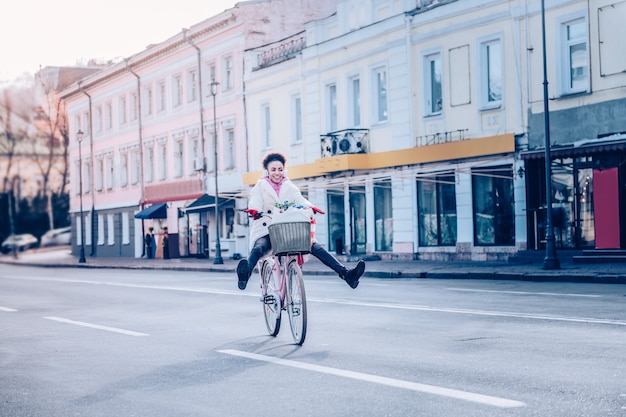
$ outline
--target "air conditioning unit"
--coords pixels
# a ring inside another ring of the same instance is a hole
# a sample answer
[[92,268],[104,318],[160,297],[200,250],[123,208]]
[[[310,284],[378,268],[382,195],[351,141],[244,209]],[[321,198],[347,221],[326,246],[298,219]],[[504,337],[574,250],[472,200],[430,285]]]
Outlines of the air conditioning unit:
[[193,169],[196,171],[200,171],[204,170],[204,166],[202,158],[197,158],[193,160]]

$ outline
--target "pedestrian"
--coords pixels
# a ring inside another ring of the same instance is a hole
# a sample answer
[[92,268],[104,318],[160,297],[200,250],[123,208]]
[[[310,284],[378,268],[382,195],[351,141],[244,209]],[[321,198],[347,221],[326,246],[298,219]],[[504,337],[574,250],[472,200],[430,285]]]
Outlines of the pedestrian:
[[[268,153],[262,161],[264,170],[263,175],[257,182],[250,192],[250,197],[247,212],[254,220],[250,236],[252,246],[248,258],[240,261],[237,267],[238,283],[239,290],[245,289],[250,276],[259,259],[271,250],[268,226],[272,223],[269,218],[260,216],[261,211],[270,215],[276,208],[276,204],[281,204],[286,201],[291,202],[297,205],[312,209],[316,213],[323,214],[325,213],[303,197],[298,187],[287,178],[285,169],[286,157],[281,153]],[[320,244],[314,240],[312,244],[310,253],[335,272],[352,288],[356,288],[365,269],[365,262],[361,259],[353,269],[349,269],[340,262]]]
[[144,241],[146,249],[146,254],[147,258],[152,259],[153,257],[153,250],[154,242],[153,231],[153,227],[150,227],[149,230],[144,239]]
[[168,228],[164,226],[163,245],[163,259],[170,259],[169,246]]

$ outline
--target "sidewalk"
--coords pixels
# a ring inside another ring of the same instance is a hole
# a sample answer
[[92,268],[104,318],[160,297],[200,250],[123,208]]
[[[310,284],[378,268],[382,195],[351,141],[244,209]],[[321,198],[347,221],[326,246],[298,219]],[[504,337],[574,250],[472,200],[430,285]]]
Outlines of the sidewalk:
[[[561,270],[543,270],[542,262],[526,264],[511,264],[503,262],[476,262],[464,261],[442,262],[417,260],[413,261],[367,261],[364,277],[387,278],[464,279],[511,280],[546,282],[565,282],[626,284],[626,263],[574,264],[571,259],[560,259]],[[183,258],[170,259],[118,258],[92,257],[86,254],[86,263],[79,263],[77,256],[72,255],[68,247],[38,249],[20,253],[16,259],[10,254],[0,256],[0,264],[9,264],[48,267],[148,269],[215,272],[235,272],[238,261],[225,257],[223,265],[214,265],[213,259]],[[333,275],[334,273],[315,258],[311,257],[304,266],[305,273],[315,275]],[[353,266],[354,262],[346,265]]]

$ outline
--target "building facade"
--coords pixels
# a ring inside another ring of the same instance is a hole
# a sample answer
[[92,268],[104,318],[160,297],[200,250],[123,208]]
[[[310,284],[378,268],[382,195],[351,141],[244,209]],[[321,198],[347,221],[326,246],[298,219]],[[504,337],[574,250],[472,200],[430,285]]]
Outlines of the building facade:
[[[553,194],[550,198],[559,248],[622,248],[626,239],[623,224],[626,216],[624,158],[626,55],[620,52],[621,21],[626,15],[625,1],[571,0],[541,0],[335,0],[288,10],[299,22],[273,30],[261,31],[263,10],[277,19],[286,4],[278,1],[242,2],[235,7],[78,84],[65,92],[70,119],[78,131],[95,122],[95,132],[87,138],[91,158],[82,164],[90,188],[83,195],[94,214],[88,214],[92,244],[111,255],[141,256],[146,225],[161,231],[166,224],[180,256],[211,255],[211,233],[217,195],[220,231],[227,253],[247,254],[248,219],[238,211],[246,207],[247,191],[261,176],[261,159],[267,151],[282,151],[288,156],[288,175],[312,202],[328,213],[318,217],[317,240],[339,254],[395,259],[502,260],[525,250],[544,250],[546,202],[544,84],[544,61],[547,69]],[[207,80],[219,80],[219,89],[211,93]],[[546,52],[541,44],[544,28],[547,40]]]
[[296,2],[284,0],[268,0],[242,3],[185,30],[67,88],[62,94],[67,103],[71,136],[72,179],[71,204],[76,233],[73,242],[75,253],[84,240],[91,256],[145,256],[144,236],[150,231],[156,236],[157,256],[214,256],[218,226],[224,256],[247,251],[246,225],[239,224],[235,215],[235,198],[245,192],[240,175],[247,170],[247,148],[249,140],[244,121],[245,109],[242,58],[244,50],[302,29],[303,22],[334,13],[334,2],[304,0]]

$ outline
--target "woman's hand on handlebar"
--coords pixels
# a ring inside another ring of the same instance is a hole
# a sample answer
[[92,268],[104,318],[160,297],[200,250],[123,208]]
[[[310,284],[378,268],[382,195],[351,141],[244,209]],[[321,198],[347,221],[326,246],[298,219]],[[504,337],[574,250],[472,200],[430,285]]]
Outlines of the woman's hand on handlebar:
[[248,217],[254,218],[252,219],[257,220],[261,218],[263,214],[258,211],[253,209],[244,209],[246,210],[242,210],[250,216]]

